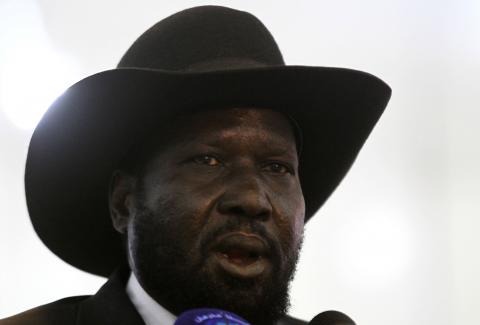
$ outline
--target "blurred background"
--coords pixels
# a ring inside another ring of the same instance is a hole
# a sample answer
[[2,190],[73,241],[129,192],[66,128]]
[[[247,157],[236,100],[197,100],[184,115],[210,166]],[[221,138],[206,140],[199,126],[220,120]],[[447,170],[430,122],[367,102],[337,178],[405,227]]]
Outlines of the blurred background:
[[264,22],[278,42],[287,64],[346,67],[367,71],[385,80],[393,89],[392,100],[347,177],[318,214],[306,227],[306,239],[296,278],[291,287],[292,315],[308,320],[321,311],[334,308],[349,314],[359,325],[450,324],[480,324],[480,235],[480,126],[480,0],[305,1],[152,1],[87,0],[79,1],[32,0],[0,0],[0,318],[67,296],[94,293],[105,280],[79,271],[61,261],[44,247],[32,229],[26,209],[23,182],[25,157],[33,128],[50,103],[70,85],[90,74],[115,67],[122,54],[142,32],[159,20],[175,12],[195,5],[218,4],[252,12]]

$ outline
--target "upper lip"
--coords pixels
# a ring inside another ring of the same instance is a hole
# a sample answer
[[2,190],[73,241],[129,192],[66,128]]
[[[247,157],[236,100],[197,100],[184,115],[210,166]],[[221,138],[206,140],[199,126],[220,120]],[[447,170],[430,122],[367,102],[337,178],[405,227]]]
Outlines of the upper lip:
[[261,257],[259,256],[265,257],[269,255],[270,251],[269,247],[266,241],[261,237],[255,234],[244,232],[232,232],[220,236],[215,241],[213,245],[214,250],[221,253],[225,253],[232,249],[238,249],[242,250],[246,252],[252,256]]

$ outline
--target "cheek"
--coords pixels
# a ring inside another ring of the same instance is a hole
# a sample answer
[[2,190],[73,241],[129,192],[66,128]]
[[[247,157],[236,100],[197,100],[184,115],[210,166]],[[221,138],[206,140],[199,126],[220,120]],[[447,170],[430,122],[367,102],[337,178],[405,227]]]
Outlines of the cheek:
[[298,205],[298,208],[295,214],[295,216],[293,222],[294,236],[300,240],[303,236],[305,220],[305,204],[303,196],[303,194]]
[[293,214],[292,227],[294,230],[294,234],[295,238],[302,238],[304,229],[305,215],[305,201],[299,180],[297,178],[297,184],[294,197],[295,197],[295,208],[291,208],[293,209],[292,216]]
[[129,226],[128,240],[130,260],[134,265],[144,273],[149,269],[156,270],[163,267],[162,264],[183,265],[189,261],[193,261],[193,256],[192,254],[195,250],[197,236],[193,224],[188,222],[187,218],[178,214],[175,205],[168,201],[168,204],[164,204],[161,211],[156,211],[144,210],[135,217]]
[[206,209],[212,200],[213,200],[220,190],[218,182],[209,181],[194,175],[184,172],[178,170],[170,169],[168,175],[163,175],[163,177],[153,175],[147,179],[145,191],[145,202],[147,207],[158,210],[167,202],[171,202],[180,209],[194,213],[198,211]]
[[201,192],[197,192],[187,191],[183,188],[170,186],[160,187],[155,191],[151,191],[145,199],[143,210],[148,211],[151,216],[149,220],[141,220],[146,217],[140,217],[137,223],[139,228],[137,232],[141,232],[157,238],[151,241],[160,241],[163,247],[169,243],[184,254],[188,254],[197,248],[199,235],[204,227],[208,216],[209,206],[207,200]]
[[297,249],[301,243],[303,235],[304,227],[305,205],[303,195],[291,195],[282,199],[277,205],[278,218],[276,222],[280,235],[281,245],[283,246],[284,252],[290,252]]

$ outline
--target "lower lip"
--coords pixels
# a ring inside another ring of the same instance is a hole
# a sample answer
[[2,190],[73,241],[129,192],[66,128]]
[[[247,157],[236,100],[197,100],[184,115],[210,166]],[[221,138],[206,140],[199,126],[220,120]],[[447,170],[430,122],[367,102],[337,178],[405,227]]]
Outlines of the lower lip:
[[264,258],[261,257],[250,263],[246,264],[240,263],[236,263],[223,254],[218,252],[214,254],[216,260],[221,268],[232,276],[240,278],[252,278],[260,276],[261,274],[265,272],[268,266],[268,261]]

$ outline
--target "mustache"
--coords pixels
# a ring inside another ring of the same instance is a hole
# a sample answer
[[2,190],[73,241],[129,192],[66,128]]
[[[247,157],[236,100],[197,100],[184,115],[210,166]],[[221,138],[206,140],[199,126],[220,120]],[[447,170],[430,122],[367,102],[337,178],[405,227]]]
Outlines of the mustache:
[[282,260],[282,251],[280,243],[270,234],[262,223],[255,220],[248,220],[237,218],[227,218],[223,224],[218,226],[206,233],[200,238],[199,243],[201,254],[205,257],[209,254],[208,249],[213,242],[222,235],[233,232],[247,232],[261,237],[266,243],[271,254],[272,259],[274,263],[280,263]]
[[[288,253],[284,251],[280,242],[273,236],[269,232],[263,223],[254,219],[238,218],[233,217],[229,218],[225,218],[223,223],[217,225],[213,228],[199,234],[198,243],[199,254],[204,261],[208,256],[209,252],[209,248],[216,239],[225,234],[232,232],[246,232],[254,234],[262,238],[265,242],[269,251],[271,261],[276,268],[280,269],[284,264],[288,264],[291,257]],[[178,213],[174,206],[164,203],[162,215],[160,219],[159,226],[163,227],[163,225],[173,222]],[[172,245],[173,239],[166,235],[169,239],[166,242],[160,239],[155,245],[162,250],[162,254],[170,253],[172,256],[176,256],[178,246]],[[159,215],[145,207],[142,200],[140,200],[136,202],[137,216],[141,219],[151,219]],[[144,227],[149,227],[150,225],[145,224]],[[197,267],[200,267],[201,262],[198,263]]]

